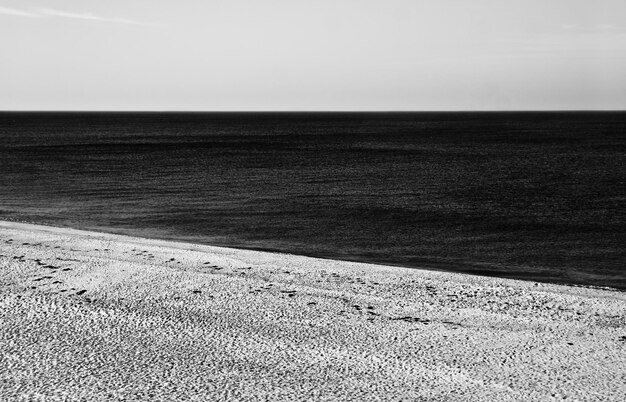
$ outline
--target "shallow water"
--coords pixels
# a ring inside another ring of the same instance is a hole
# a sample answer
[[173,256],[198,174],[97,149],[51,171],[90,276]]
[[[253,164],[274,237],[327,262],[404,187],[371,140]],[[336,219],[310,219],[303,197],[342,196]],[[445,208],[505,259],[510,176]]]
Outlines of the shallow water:
[[6,113],[0,113],[0,219],[11,219],[221,245],[266,249],[335,258],[450,270],[541,281],[606,286],[626,289],[625,249],[626,113],[278,113]]

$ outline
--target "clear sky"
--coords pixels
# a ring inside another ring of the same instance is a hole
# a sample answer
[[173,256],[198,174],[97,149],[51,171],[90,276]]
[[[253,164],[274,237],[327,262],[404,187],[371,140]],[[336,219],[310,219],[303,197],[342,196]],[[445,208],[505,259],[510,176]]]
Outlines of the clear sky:
[[0,0],[0,110],[452,110],[626,109],[626,0],[157,0]]

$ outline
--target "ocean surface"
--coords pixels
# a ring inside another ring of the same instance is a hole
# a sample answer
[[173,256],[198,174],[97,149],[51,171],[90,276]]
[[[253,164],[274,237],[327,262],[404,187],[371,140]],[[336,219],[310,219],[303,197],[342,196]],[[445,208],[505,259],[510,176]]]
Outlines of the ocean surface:
[[0,219],[33,222],[142,236],[326,257],[560,283],[626,288],[626,112],[468,113],[29,113],[1,112],[0,117]]

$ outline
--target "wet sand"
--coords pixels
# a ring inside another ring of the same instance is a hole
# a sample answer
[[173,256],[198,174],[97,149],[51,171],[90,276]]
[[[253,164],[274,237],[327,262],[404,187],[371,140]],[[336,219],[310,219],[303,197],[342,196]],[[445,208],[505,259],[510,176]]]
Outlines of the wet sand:
[[320,259],[299,256],[180,243],[0,221],[0,400],[51,400],[218,400],[222,399],[327,400],[621,400],[626,393],[626,293],[604,289],[574,287]]

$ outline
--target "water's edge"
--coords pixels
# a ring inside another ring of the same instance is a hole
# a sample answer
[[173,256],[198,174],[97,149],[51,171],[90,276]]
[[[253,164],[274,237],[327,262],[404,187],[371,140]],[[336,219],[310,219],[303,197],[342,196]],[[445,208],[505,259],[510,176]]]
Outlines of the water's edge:
[[[216,242],[204,242],[196,238],[180,236],[155,236],[142,233],[141,229],[133,229],[96,226],[72,226],[42,221],[33,221],[14,219],[4,216],[0,221],[29,224],[99,233],[134,237],[152,240],[165,241],[182,244],[209,246],[225,248],[258,251],[316,258],[321,259],[369,264],[374,265],[385,266],[441,272],[449,272],[480,277],[485,277],[507,279],[572,287],[613,291],[626,293],[626,288],[606,286],[598,286],[581,283],[557,280],[550,280],[522,271],[517,271],[518,275],[502,275],[502,271],[476,270],[477,267],[486,268],[490,265],[486,263],[473,263],[430,261],[424,259],[424,264],[402,264],[392,261],[386,261],[378,259],[373,259],[362,256],[343,256],[339,254],[327,253],[295,253],[288,250],[277,248],[252,246],[244,244],[231,244]],[[527,275],[519,275],[523,273]]]

